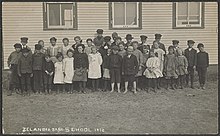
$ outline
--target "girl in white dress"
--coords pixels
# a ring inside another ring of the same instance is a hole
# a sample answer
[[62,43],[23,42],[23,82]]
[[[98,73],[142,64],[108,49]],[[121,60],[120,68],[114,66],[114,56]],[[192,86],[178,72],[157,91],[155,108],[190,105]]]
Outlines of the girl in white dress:
[[153,91],[156,92],[155,90],[156,86],[156,81],[157,83],[158,78],[163,77],[162,71],[160,69],[160,61],[158,57],[156,57],[154,52],[152,51],[150,51],[150,59],[149,57],[146,63],[146,67],[147,67],[144,73],[145,76],[147,76],[145,77],[149,79],[147,92],[150,88],[150,85],[154,85],[151,87],[153,87]]
[[93,90],[97,90],[99,85],[99,78],[101,78],[101,65],[103,61],[102,58],[101,54],[98,52],[97,51],[96,47],[94,46],[92,47],[91,48],[92,53],[88,55],[89,65],[89,67],[88,78],[92,80],[92,86]]
[[58,92],[63,91],[64,78],[63,63],[63,57],[62,53],[58,53],[56,56],[56,57],[58,61],[56,63],[55,61],[54,68],[55,66],[54,78],[54,82],[56,89],[56,93],[60,93]]
[[74,74],[74,60],[73,56],[74,52],[72,49],[68,49],[70,50],[67,50],[67,58],[64,58],[63,62],[64,76],[65,89],[67,93],[73,93],[72,90],[73,89],[72,86],[72,82]]

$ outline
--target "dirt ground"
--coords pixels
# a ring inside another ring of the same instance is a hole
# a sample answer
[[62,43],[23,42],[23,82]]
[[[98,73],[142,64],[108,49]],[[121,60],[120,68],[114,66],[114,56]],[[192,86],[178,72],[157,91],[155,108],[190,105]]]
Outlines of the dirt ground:
[[[193,89],[187,88],[181,90],[179,89],[175,91],[162,89],[156,93],[141,91],[135,95],[131,92],[124,94],[104,92],[89,92],[86,94],[81,94],[77,93],[71,94],[46,95],[34,94],[33,95],[24,97],[14,93],[12,96],[7,96],[5,91],[3,91],[3,130],[5,134],[24,133],[56,133],[89,134],[94,133],[105,134],[109,133],[114,134],[124,133],[171,134],[200,134],[217,133],[218,127],[218,103],[217,105],[218,95],[217,66],[209,68],[208,73],[208,80],[206,90]],[[198,82],[196,82],[194,86],[198,87]]]

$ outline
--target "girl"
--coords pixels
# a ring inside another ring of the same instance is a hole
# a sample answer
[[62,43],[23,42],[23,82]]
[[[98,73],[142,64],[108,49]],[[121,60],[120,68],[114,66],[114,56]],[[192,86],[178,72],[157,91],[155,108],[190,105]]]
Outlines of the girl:
[[176,89],[175,86],[176,79],[178,78],[177,71],[177,61],[176,57],[174,53],[174,48],[173,46],[169,46],[168,49],[168,53],[165,57],[164,66],[164,72],[163,70],[166,79],[167,81],[167,85],[166,89],[169,89],[169,84],[170,84],[172,89],[174,90]]
[[63,62],[63,55],[60,53],[59,52],[56,56],[56,57],[58,61],[57,62],[56,61],[54,65],[55,69],[54,78],[54,82],[56,90],[57,95],[60,91],[63,91],[64,77],[63,64],[62,60]]
[[122,41],[118,44],[119,46],[119,51],[118,53],[121,57],[122,55],[122,59],[126,54],[126,51],[124,47],[124,42]]
[[102,57],[100,53],[98,52],[97,51],[96,47],[94,46],[91,48],[92,52],[88,57],[89,57],[89,67],[88,78],[92,80],[92,87],[93,91],[97,90],[99,86],[99,78],[101,78],[101,66],[103,59],[102,61]]
[[69,57],[65,58],[64,57],[63,64],[64,72],[65,78],[64,76],[65,89],[67,92],[68,93],[72,93],[72,82],[74,74],[74,70],[73,66],[74,66],[73,62],[74,60],[73,55],[74,53],[72,49],[68,49],[70,50],[67,50],[67,56]]
[[74,72],[73,81],[75,81],[79,82],[79,84],[80,92],[85,93],[85,91],[84,91],[86,87],[87,77],[88,67],[89,69],[88,55],[85,53],[84,52],[85,46],[82,44],[78,44],[76,47],[76,51],[74,55]]
[[[153,44],[152,48],[154,51],[155,55],[159,58],[160,62],[160,63],[159,67],[161,72],[163,72],[164,65],[163,67],[164,63],[164,59],[165,51],[163,49],[159,48],[159,45],[157,41],[154,41]],[[157,81],[157,88],[160,89],[161,78],[160,77]]]
[[146,67],[147,67],[144,73],[145,76],[147,76],[145,77],[149,79],[147,93],[150,89],[150,85],[152,84],[153,90],[156,94],[156,83],[159,77],[162,77],[163,75],[160,69],[160,62],[159,58],[155,56],[155,54],[153,50],[151,50],[150,53],[150,59],[149,57],[146,63]]
[[185,80],[185,75],[189,73],[187,71],[188,63],[187,58],[183,55],[183,51],[181,50],[176,50],[177,52],[177,56],[178,54],[177,59],[177,73],[179,82],[178,82],[180,85],[180,89],[183,89],[183,83]]
[[77,37],[74,37],[75,44],[72,45],[72,49],[75,50],[77,45],[81,44],[82,42],[81,38],[79,36],[75,36]]
[[109,48],[107,51],[107,55],[104,56],[103,61],[103,65],[102,63],[103,69],[103,73],[104,87],[103,91],[107,91],[108,81],[109,83],[110,77],[110,72],[109,74],[110,69],[109,71],[110,66],[110,62],[108,61],[110,61],[109,57],[111,53],[111,49]]
[[42,46],[41,52],[44,54],[46,54],[47,50],[44,46],[44,41],[43,40],[40,40],[39,39],[38,44]]
[[60,49],[60,52],[63,54],[64,58],[68,58],[67,51],[70,49],[74,50],[71,48],[71,45],[69,45],[69,39],[67,38],[63,38],[62,43],[63,41],[63,44]]
[[91,38],[88,38],[86,41],[87,45],[85,47],[85,52],[88,56],[91,52],[91,47],[93,46],[93,42]]
[[57,46],[56,43],[57,39],[55,37],[51,37],[53,38],[50,38],[51,47],[50,45],[47,50],[47,54],[49,54],[53,63],[57,62],[58,61],[56,57],[56,56],[58,53],[60,49],[61,48]]

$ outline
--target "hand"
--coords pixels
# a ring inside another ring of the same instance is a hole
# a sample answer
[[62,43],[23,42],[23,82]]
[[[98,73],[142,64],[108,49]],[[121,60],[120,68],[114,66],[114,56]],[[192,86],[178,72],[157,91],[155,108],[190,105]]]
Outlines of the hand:
[[87,72],[89,72],[89,69],[87,69]]
[[30,77],[33,77],[33,73],[31,73]]
[[197,66],[193,66],[193,69],[197,68],[195,67]]
[[50,76],[54,75],[53,74],[53,72],[49,73]]
[[9,64],[8,67],[11,68],[11,64]]
[[18,74],[19,77],[21,77],[21,74]]
[[124,75],[124,72],[122,72],[122,75]]
[[139,66],[139,70],[143,69],[141,68],[143,67]]

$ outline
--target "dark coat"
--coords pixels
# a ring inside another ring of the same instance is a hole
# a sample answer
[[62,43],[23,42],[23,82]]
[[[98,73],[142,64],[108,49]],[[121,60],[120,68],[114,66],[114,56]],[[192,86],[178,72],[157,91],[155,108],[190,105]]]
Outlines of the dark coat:
[[129,55],[124,56],[122,64],[122,72],[124,72],[124,75],[136,75],[138,71],[138,62],[136,56],[132,54],[129,59],[128,56]]
[[196,66],[199,67],[208,67],[209,65],[209,56],[207,52],[198,52],[197,55],[197,59]]
[[21,55],[18,61],[18,68],[17,66],[18,74],[32,73],[32,64],[33,66],[32,61],[32,55],[27,55],[29,56],[25,57],[22,55]]
[[54,63],[51,61],[47,62],[44,58],[43,65],[43,69],[44,71],[48,71],[50,73],[55,71]]
[[74,70],[78,69],[76,68],[82,68],[80,67],[84,68],[88,68],[87,69],[89,68],[88,55],[85,53],[75,53],[74,56]]
[[109,69],[110,65],[110,58],[109,60],[110,56],[106,55],[103,57],[103,62],[102,67],[108,69]]
[[109,65],[110,63],[109,67],[110,69],[117,68],[121,69],[122,63],[122,57],[118,54],[114,54],[112,53],[109,57]]
[[188,47],[187,49],[184,50],[184,54],[188,61],[188,67],[191,67],[196,66],[197,58],[197,51],[196,50],[192,48],[190,52]]
[[43,68],[44,54],[42,53],[34,53],[32,57],[33,61],[33,70],[43,70]]

